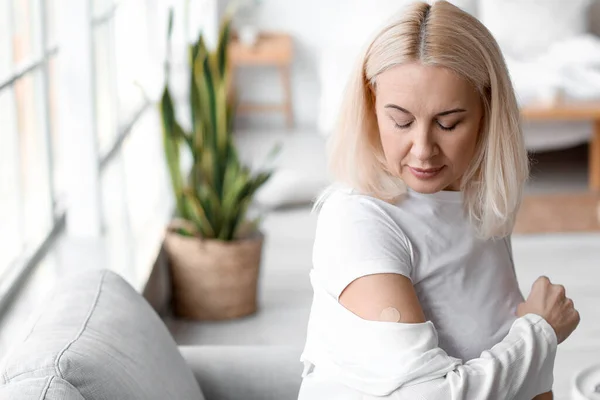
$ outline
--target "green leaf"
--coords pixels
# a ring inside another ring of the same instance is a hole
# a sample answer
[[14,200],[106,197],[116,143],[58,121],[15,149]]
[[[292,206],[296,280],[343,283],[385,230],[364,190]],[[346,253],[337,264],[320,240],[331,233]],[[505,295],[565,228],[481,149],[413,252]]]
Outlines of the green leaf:
[[200,165],[202,173],[202,178],[201,176],[202,181],[206,182],[212,186],[214,186],[214,164],[215,164],[214,160],[215,156],[213,152],[212,152],[210,148],[202,148],[201,151],[202,157]]
[[241,224],[244,220],[249,206],[251,202],[251,198],[246,198],[240,202],[239,211],[235,219],[232,224],[231,229],[231,233],[228,235],[226,240],[232,240],[236,235]]
[[204,127],[204,131],[205,135],[203,139],[203,146],[212,146],[210,134],[214,129],[214,125],[212,121],[211,110],[211,95],[206,78],[205,67],[205,62],[208,56],[207,50],[203,39],[201,35],[198,44],[198,51],[193,63],[192,71],[194,84],[196,84],[198,100],[196,112],[197,112],[196,118],[200,118]]
[[176,228],[174,231],[178,234],[182,236],[189,237],[194,237],[194,234],[183,228]]
[[212,226],[216,237],[218,234],[222,229],[222,214],[220,201],[213,188],[206,184],[200,184],[197,195],[205,211],[207,218]]
[[231,235],[233,231],[233,226],[241,209],[240,208],[240,202],[242,199],[242,194],[249,183],[248,174],[241,170],[234,178],[230,188],[224,195],[222,205],[223,215],[224,213],[225,236]]
[[223,189],[220,198],[223,199],[225,195],[229,193],[232,189],[235,179],[239,173],[240,169],[239,161],[236,154],[235,149],[230,149],[224,175],[223,185]]
[[180,167],[179,131],[181,128],[175,120],[174,109],[168,87],[166,85],[161,99],[160,108],[163,136],[163,143],[165,151],[165,155],[175,198],[178,212],[183,218],[187,218],[186,208],[182,202],[183,182]]
[[233,13],[228,13],[230,14],[226,14],[221,25],[219,35],[219,39],[217,48],[217,52],[218,68],[221,76],[225,81],[226,72],[228,69],[228,63],[229,63],[227,51],[229,46],[230,40],[230,33]]
[[217,145],[217,150],[221,159],[225,157],[227,150],[228,143],[232,133],[227,129],[229,128],[228,119],[227,90],[226,83],[222,80],[218,85],[216,93],[217,115],[216,123]]
[[190,220],[195,224],[197,228],[204,238],[215,238],[215,232],[206,215],[206,212],[203,207],[198,198],[193,193],[186,189],[183,194],[183,198],[184,198],[189,208],[190,216]]

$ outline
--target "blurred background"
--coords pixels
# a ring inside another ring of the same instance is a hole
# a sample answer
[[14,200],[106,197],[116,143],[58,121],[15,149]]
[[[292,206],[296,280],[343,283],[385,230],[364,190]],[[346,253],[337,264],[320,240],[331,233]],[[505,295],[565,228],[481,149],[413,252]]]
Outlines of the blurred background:
[[[271,180],[257,194],[251,209],[264,216],[262,228],[266,236],[258,294],[261,311],[252,317],[226,322],[184,321],[168,313],[169,289],[148,291],[161,263],[161,246],[174,206],[163,147],[158,103],[164,86],[169,8],[174,10],[170,84],[178,115],[187,123],[188,46],[202,32],[209,47],[216,44],[219,26],[229,4],[227,0],[0,0],[0,359],[27,330],[32,316],[59,279],[73,271],[97,268],[113,269],[161,308],[167,326],[179,344],[303,344],[313,292],[308,279],[316,218],[310,211],[313,198],[330,182],[326,169],[325,140],[331,132],[347,78],[358,53],[376,29],[410,0],[305,0],[259,0],[242,2],[233,24],[233,39],[228,47],[233,71],[232,86],[239,100],[233,134],[242,159],[250,165],[260,164],[276,142],[282,145]],[[600,359],[600,283],[600,4],[591,0],[458,0],[452,2],[478,18],[491,30],[503,50],[523,113],[524,133],[532,161],[532,175],[513,238],[516,267],[525,296],[536,277],[543,274],[566,286],[582,316],[581,328],[559,350],[555,374],[555,399],[568,399],[575,370]]]

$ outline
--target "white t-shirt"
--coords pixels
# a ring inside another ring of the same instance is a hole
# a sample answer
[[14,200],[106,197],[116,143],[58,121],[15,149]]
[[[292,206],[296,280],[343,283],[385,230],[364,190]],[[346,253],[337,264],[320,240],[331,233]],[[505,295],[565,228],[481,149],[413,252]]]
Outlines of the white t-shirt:
[[[493,391],[493,385],[502,384],[517,393],[551,388],[556,339],[554,331],[541,317],[530,314],[516,322],[515,310],[523,298],[519,289],[513,265],[510,238],[491,240],[478,239],[464,211],[461,192],[444,191],[433,194],[422,194],[409,190],[406,196],[395,204],[391,204],[341,187],[326,199],[319,213],[313,252],[313,268],[311,274],[315,295],[308,328],[306,345],[301,360],[305,362],[304,377],[318,363],[312,359],[333,360],[338,372],[349,366],[348,371],[357,366],[356,359],[335,360],[337,354],[367,350],[355,348],[365,341],[353,339],[352,325],[365,330],[360,337],[371,336],[370,329],[377,330],[382,322],[369,324],[337,308],[337,300],[346,286],[359,277],[379,273],[398,273],[411,279],[428,322],[416,328],[433,338],[449,356],[466,362],[475,359],[466,370],[458,373],[459,382],[450,390],[456,392],[458,386],[468,394],[466,375],[473,374],[471,385]],[[330,319],[339,325],[349,323],[344,331],[346,347],[328,338],[330,346],[322,338],[334,331],[327,328]],[[350,371],[346,376],[354,375],[360,382],[355,385],[369,387],[373,392],[388,393],[391,385],[369,386],[378,379],[362,378]],[[538,382],[530,382],[537,387],[523,388],[523,382],[506,374],[507,369],[520,376],[535,376]],[[317,299],[321,288],[333,300]],[[495,349],[483,358],[476,358],[496,345]],[[438,353],[429,345],[424,347],[437,357]],[[414,348],[397,354],[417,354]],[[483,371],[499,374],[485,378]],[[405,378],[398,378],[401,371],[394,377],[400,383]],[[395,340],[392,333],[390,344]],[[367,351],[373,353],[376,347]]]
[[338,190],[325,201],[319,215],[313,252],[313,268],[326,275],[326,289],[337,299],[347,285],[361,276],[378,273],[395,273],[404,275],[411,279],[426,318],[435,324],[439,336],[440,346],[451,356],[465,360],[474,358],[503,339],[515,319],[516,306],[523,300],[515,275],[509,238],[485,241],[477,238],[464,212],[461,192],[442,191],[432,194],[422,194],[409,190],[408,196],[394,205],[368,196],[350,193],[346,190]]

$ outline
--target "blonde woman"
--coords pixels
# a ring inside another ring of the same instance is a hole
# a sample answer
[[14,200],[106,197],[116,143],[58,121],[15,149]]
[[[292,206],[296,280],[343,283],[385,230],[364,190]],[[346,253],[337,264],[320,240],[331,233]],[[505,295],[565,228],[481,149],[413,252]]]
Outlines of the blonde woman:
[[338,182],[321,197],[311,274],[314,296],[302,360],[305,366],[299,399],[367,399],[551,399],[555,350],[578,326],[579,315],[562,287],[541,276],[533,285],[526,302],[519,290],[513,264],[510,236],[528,173],[528,160],[519,123],[519,109],[500,49],[488,30],[473,17],[446,1],[413,4],[377,33],[365,49],[348,84],[337,127],[330,141],[330,168]]

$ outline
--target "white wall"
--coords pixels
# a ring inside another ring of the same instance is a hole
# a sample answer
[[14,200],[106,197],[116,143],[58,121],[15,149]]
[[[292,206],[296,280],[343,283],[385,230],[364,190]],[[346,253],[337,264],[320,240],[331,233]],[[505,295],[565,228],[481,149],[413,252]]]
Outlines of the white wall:
[[[367,41],[369,35],[378,25],[411,0],[305,0],[301,1],[281,0],[263,0],[253,19],[261,30],[286,31],[294,37],[295,57],[292,73],[292,91],[294,115],[297,125],[303,127],[315,127],[318,116],[319,86],[318,75],[318,63],[322,52],[330,47],[345,46],[360,46]],[[242,99],[250,99],[262,101],[278,101],[281,95],[280,82],[275,70],[246,68],[238,73],[239,92]],[[284,118],[277,114],[264,114],[264,118],[257,116],[240,119],[238,126],[257,125],[266,125],[281,126]],[[219,10],[221,14],[227,0],[220,0]],[[266,87],[273,88],[266,91]]]
[[[320,86],[318,76],[319,62],[322,52],[331,47],[348,46],[362,46],[377,27],[412,0],[305,0],[301,1],[283,0],[262,0],[252,19],[261,30],[286,31],[294,37],[295,57],[292,73],[293,108],[297,125],[303,127],[314,127],[318,119]],[[263,69],[245,69],[238,73],[239,92],[242,99],[256,99],[262,101],[276,101],[280,99],[281,93],[278,76],[275,72]],[[261,116],[239,119],[239,127],[268,125],[283,126],[283,117],[277,114],[265,114]],[[600,0],[595,0],[590,15],[591,28],[593,32],[600,34]],[[476,0],[453,0],[456,5],[476,8]],[[228,0],[218,0],[218,14],[222,15]]]

